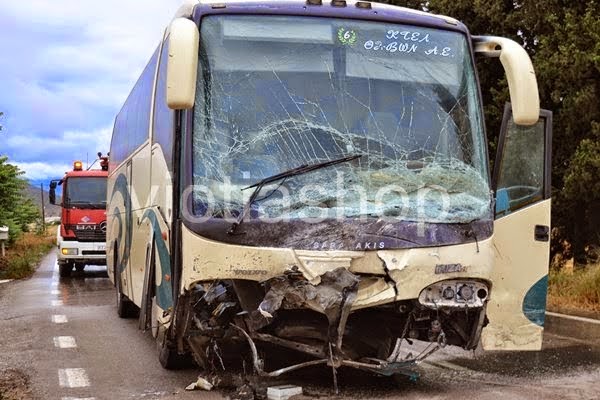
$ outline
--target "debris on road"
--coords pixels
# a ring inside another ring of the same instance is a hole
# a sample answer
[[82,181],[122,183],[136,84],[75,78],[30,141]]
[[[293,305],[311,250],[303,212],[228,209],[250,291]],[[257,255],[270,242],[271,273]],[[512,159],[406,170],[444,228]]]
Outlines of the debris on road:
[[242,386],[238,387],[235,393],[232,397],[232,400],[255,400],[255,392],[253,388],[248,384],[243,384]]
[[291,397],[297,395],[302,395],[302,387],[293,385],[282,385],[278,386],[270,387],[267,390],[267,400],[287,400]]
[[202,390],[211,391],[214,386],[212,383],[205,379],[199,376],[197,380],[186,387],[186,390],[190,391],[195,390]]

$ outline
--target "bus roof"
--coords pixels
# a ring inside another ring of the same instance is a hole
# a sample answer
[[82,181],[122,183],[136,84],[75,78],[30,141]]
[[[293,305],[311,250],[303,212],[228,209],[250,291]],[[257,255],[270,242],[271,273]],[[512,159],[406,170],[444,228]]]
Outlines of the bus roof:
[[[462,31],[466,31],[464,25],[454,18],[446,16],[433,14],[418,10],[367,1],[355,0],[345,0],[345,6],[332,6],[330,0],[322,0],[321,5],[308,5],[307,0],[185,0],[173,18],[185,17],[190,19],[194,14],[197,5],[204,9],[201,14],[240,12],[245,9],[263,14],[278,14],[286,10],[297,15],[299,10],[305,15],[326,15],[333,16],[337,15],[358,18],[386,20],[404,20],[409,19],[416,23],[422,23],[426,25],[440,25],[438,26]],[[357,3],[368,4],[368,8],[358,7]],[[207,12],[209,8],[213,12]]]

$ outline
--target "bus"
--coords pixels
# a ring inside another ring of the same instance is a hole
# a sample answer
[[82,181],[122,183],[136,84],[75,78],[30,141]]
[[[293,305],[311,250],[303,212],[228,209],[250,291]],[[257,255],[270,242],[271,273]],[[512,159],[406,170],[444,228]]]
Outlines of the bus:
[[[551,112],[540,109],[536,77],[530,58],[519,44],[507,38],[471,35],[467,27],[454,18],[366,1],[336,0],[245,0],[225,2],[203,1],[186,2],[176,14],[115,120],[109,169],[107,250],[108,274],[116,287],[118,316],[139,318],[139,326],[155,336],[160,361],[164,368],[177,368],[190,354],[201,367],[221,368],[225,353],[246,357],[260,376],[276,376],[308,366],[355,368],[387,376],[401,373],[445,346],[513,351],[541,349],[549,263]],[[500,58],[510,91],[492,170],[488,154],[481,94],[476,67],[480,57]],[[285,349],[304,357],[276,370],[265,364],[278,350]]]

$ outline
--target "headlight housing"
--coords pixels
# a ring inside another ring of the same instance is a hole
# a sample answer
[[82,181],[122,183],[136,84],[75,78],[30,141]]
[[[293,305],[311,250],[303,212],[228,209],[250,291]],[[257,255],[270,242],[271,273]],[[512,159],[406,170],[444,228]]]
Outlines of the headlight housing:
[[76,248],[62,248],[61,251],[62,254],[65,255],[78,255],[78,249]]
[[425,288],[419,295],[419,303],[424,306],[436,309],[442,307],[482,307],[487,300],[489,295],[489,288],[487,284],[483,282],[474,280],[448,280],[435,283]]

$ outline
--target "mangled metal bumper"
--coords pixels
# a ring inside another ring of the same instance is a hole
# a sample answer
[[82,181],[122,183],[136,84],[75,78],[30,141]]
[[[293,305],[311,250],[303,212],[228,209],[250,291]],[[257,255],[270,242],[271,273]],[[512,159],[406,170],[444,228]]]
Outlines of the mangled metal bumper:
[[[346,332],[346,326],[350,313],[357,298],[360,277],[341,267],[332,271],[328,271],[323,274],[318,284],[312,284],[295,268],[282,276],[271,279],[268,283],[269,289],[258,307],[258,312],[247,317],[251,319],[266,319],[263,323],[249,323],[249,331],[235,324],[230,325],[247,340],[251,350],[254,370],[261,376],[276,377],[288,372],[315,365],[327,365],[335,371],[338,367],[349,367],[388,376],[396,374],[411,374],[410,369],[446,344],[445,335],[440,326],[434,341],[417,354],[402,353],[402,343],[412,343],[407,337],[409,320],[405,326],[402,337],[398,337],[390,354],[384,359],[368,357],[357,360],[350,358],[343,349],[343,342]],[[279,309],[310,309],[326,316],[328,324],[326,346],[321,346],[296,342],[256,331],[252,327],[259,327],[270,321]],[[274,344],[309,354],[318,359],[292,365],[272,371],[265,371],[263,360],[259,357],[255,341]]]

